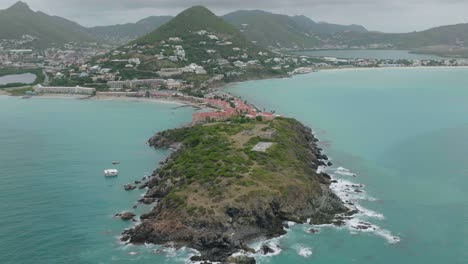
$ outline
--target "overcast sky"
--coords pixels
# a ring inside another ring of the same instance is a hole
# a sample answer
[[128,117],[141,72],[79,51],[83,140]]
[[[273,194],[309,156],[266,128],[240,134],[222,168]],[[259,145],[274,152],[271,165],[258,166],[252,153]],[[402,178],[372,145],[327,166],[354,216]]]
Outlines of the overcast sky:
[[[58,15],[75,21],[85,26],[104,25],[132,22],[151,15],[175,15],[184,9],[193,5],[205,5],[217,14],[222,15],[231,11],[242,9],[261,9],[267,11],[292,15],[305,15],[316,21],[323,21],[342,24],[360,24],[371,30],[375,30],[387,32],[404,32],[427,29],[435,26],[468,22],[468,0],[197,0],[63,0],[23,0],[34,10],[40,10],[52,15]],[[15,3],[18,0],[0,0],[0,9],[4,9]]]

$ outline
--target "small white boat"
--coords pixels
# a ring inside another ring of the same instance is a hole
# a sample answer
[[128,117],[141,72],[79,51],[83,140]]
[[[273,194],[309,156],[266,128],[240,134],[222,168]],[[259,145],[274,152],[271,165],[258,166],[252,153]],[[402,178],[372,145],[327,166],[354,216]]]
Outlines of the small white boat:
[[114,161],[111,163],[115,165],[120,164],[120,161]]
[[107,178],[108,177],[118,176],[118,170],[114,169],[106,169],[108,170],[104,170],[104,174]]

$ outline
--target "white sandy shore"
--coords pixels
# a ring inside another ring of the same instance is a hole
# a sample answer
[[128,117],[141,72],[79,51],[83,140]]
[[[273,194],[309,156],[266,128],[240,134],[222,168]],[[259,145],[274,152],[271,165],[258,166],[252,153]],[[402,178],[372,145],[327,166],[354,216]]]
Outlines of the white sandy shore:
[[191,106],[197,108],[205,108],[205,107],[198,105],[200,104],[192,103],[187,101],[181,100],[174,98],[142,98],[128,97],[108,96],[105,96],[101,97],[91,97],[88,99],[93,100],[113,101],[117,101],[138,102],[149,102],[154,103],[173,104],[183,106]]
[[411,69],[409,70],[418,69],[468,69],[468,66],[406,66],[404,67],[352,67],[336,68],[318,69],[318,71],[358,71],[379,70],[385,70],[392,69],[405,70]]

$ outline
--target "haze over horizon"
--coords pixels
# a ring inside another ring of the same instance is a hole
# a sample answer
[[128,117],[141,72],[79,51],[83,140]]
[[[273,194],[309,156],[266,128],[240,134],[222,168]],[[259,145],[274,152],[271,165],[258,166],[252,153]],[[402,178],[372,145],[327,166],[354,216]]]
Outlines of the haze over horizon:
[[[362,25],[368,29],[385,32],[404,32],[419,31],[434,27],[468,22],[465,10],[468,10],[468,2],[461,0],[397,0],[393,1],[381,0],[295,0],[291,1],[277,0],[262,0],[253,2],[244,0],[234,2],[222,0],[117,0],[24,0],[33,10],[63,17],[74,21],[86,26],[108,25],[135,22],[148,16],[169,15],[175,15],[186,8],[195,5],[203,5],[211,9],[218,15],[223,15],[230,12],[243,9],[258,9],[271,12],[292,15],[305,15],[318,22],[323,21],[340,24],[357,24]],[[5,9],[17,2],[17,0],[1,0],[0,9]]]

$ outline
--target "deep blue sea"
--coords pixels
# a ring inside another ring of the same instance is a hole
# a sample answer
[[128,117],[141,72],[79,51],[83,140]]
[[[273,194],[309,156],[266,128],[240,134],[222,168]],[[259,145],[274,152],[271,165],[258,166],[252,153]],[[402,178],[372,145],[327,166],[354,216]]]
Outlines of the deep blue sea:
[[[284,264],[295,263],[322,263],[331,264],[354,263],[372,264],[379,263],[465,263],[468,258],[468,141],[468,69],[381,69],[357,71],[323,71],[291,78],[248,82],[234,85],[226,89],[263,108],[296,118],[313,128],[334,165],[329,170],[340,182],[332,187],[342,196],[356,203],[362,211],[353,222],[342,228],[321,227],[318,234],[308,234],[309,225],[294,225],[286,236],[269,242],[280,250],[277,255],[257,258],[260,263]],[[117,263],[185,263],[192,250],[178,250],[153,246],[124,246],[119,243],[118,238],[122,230],[133,225],[112,217],[115,213],[131,210],[142,191],[125,192],[122,186],[151,172],[168,153],[148,147],[144,142],[156,132],[186,124],[194,111],[190,108],[174,108],[178,105],[140,102],[34,98],[24,99],[0,96],[0,237],[0,264]],[[113,167],[112,160],[121,161],[118,178],[106,179],[101,171]],[[351,227],[358,221],[370,222],[376,230],[367,232],[356,231]],[[346,184],[365,184],[364,193],[346,192]],[[139,215],[150,208],[139,207],[136,211]]]

